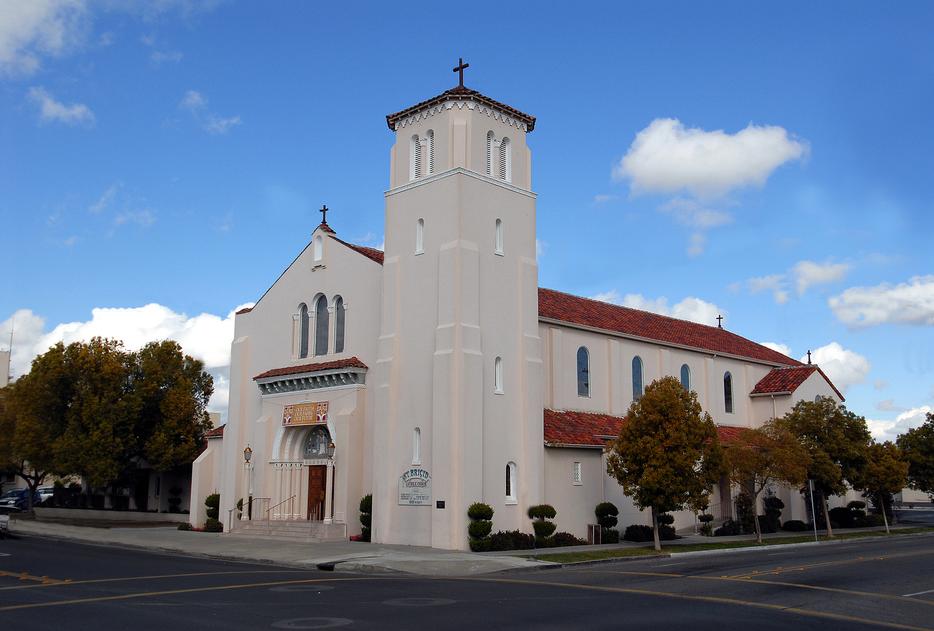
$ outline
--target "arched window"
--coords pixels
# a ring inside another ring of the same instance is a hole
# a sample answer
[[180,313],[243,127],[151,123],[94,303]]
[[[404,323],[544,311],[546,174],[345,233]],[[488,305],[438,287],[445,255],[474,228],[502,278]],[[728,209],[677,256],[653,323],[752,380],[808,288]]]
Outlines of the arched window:
[[500,255],[504,255],[504,244],[503,223],[501,219],[497,218],[495,222],[495,253]]
[[511,182],[511,144],[509,138],[503,138],[499,145],[499,167],[498,172],[499,178],[507,182]]
[[724,393],[725,409],[726,413],[733,413],[733,397],[732,378],[731,374],[728,370],[724,375]]
[[345,329],[345,308],[341,295],[334,298],[335,330],[335,344],[334,353],[340,353],[344,351]]
[[515,462],[510,462],[506,464],[505,475],[505,487],[506,503],[517,503],[517,468]]
[[589,351],[585,346],[580,346],[577,352],[577,384],[578,396],[585,397],[590,397],[589,365]]
[[422,254],[424,251],[424,218],[419,218],[416,225],[415,254]]
[[413,449],[412,464],[417,465],[421,464],[420,455],[420,434],[421,436],[420,428],[416,427],[413,432]]
[[299,310],[299,358],[308,358],[309,326],[309,312],[306,303],[301,303]]
[[690,367],[686,364],[682,364],[680,371],[680,378],[681,384],[686,391],[691,391],[691,378]]
[[314,352],[315,356],[326,355],[328,352],[329,314],[326,296],[320,295],[315,304],[315,345]]
[[632,361],[632,395],[634,401],[640,399],[643,393],[643,363],[640,356],[636,355]]
[[331,441],[328,429],[323,425],[316,425],[311,430],[305,442],[303,453],[303,457],[310,460],[327,458],[328,446]]
[[426,134],[427,156],[427,167],[426,172],[428,176],[434,173],[434,134],[433,130],[428,130]]
[[412,135],[410,142],[410,182],[422,176],[422,156],[421,143],[418,135]]
[[503,374],[502,357],[496,356],[494,363],[494,392],[501,395],[504,391],[503,386]]
[[323,256],[323,240],[321,235],[314,236],[313,249],[313,257],[316,262],[321,260]]
[[495,141],[495,136],[493,131],[489,131],[486,138],[486,175],[493,177],[493,152]]

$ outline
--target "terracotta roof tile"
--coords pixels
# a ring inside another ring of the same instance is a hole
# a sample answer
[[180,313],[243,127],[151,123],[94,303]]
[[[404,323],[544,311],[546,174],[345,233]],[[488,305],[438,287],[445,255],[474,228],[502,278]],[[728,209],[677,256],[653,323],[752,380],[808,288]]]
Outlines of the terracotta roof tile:
[[205,433],[205,439],[219,438],[223,438],[226,425],[222,425],[209,431]]
[[350,358],[325,362],[310,363],[273,369],[264,372],[254,377],[254,380],[293,374],[300,374],[347,368],[358,368],[367,369],[368,367],[360,360],[355,356]]
[[390,129],[395,131],[397,121],[417,111],[430,106],[450,100],[470,100],[499,109],[519,119],[527,125],[529,132],[533,131],[535,124],[535,117],[492,99],[475,90],[461,86],[457,86],[442,93],[430,99],[423,101],[401,111],[386,116],[387,123]]
[[712,352],[732,355],[780,365],[801,365],[797,361],[771,349],[716,326],[709,326],[572,295],[548,289],[539,288],[539,318],[586,326]]
[[376,262],[381,265],[384,263],[384,252],[375,248],[357,245],[342,240],[331,234],[332,238],[336,241]]
[[734,426],[718,425],[717,428],[719,442],[725,444],[738,442],[741,436],[742,432],[749,428]]
[[251,307],[246,307],[236,311],[236,315],[238,315],[247,313],[251,312],[253,308]]
[[773,369],[758,382],[750,394],[752,395],[769,394],[792,393],[808,379],[813,373],[817,372],[824,378],[841,400],[845,400],[843,396],[820,368],[815,365],[799,365],[801,366],[777,368]]
[[609,436],[613,437],[618,436],[624,418],[605,414],[575,411],[560,411],[549,409],[544,409],[544,441],[547,446],[567,446],[604,447],[608,439],[600,437]]

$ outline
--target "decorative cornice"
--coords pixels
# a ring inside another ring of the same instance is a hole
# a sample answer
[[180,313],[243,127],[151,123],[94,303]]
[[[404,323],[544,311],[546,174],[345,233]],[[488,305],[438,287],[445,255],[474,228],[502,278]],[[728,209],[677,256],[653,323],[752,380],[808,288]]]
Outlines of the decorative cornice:
[[268,377],[255,379],[262,395],[269,395],[308,390],[346,386],[365,385],[366,368],[354,367],[349,367],[331,370],[307,372]]
[[520,194],[533,199],[537,199],[537,194],[531,191],[516,186],[512,184],[496,178],[481,174],[463,167],[454,167],[454,168],[429,176],[416,179],[394,188],[388,190],[384,192],[384,196],[387,197],[456,175],[460,174],[480,180]]
[[439,103],[429,104],[393,122],[396,130],[403,129],[408,126],[455,108],[462,110],[466,108],[471,111],[476,111],[504,124],[526,133],[530,131],[528,123],[505,111],[490,105],[472,100],[449,100]]

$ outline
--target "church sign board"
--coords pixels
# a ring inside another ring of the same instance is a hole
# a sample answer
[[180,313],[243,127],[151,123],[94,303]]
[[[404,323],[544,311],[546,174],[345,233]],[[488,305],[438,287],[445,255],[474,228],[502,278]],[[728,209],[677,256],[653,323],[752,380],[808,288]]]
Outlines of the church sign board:
[[283,427],[299,426],[321,424],[326,424],[328,411],[328,402],[311,402],[284,406],[283,410],[282,423]]
[[399,491],[398,504],[408,506],[431,506],[431,477],[430,472],[420,467],[412,467],[404,472],[399,479]]

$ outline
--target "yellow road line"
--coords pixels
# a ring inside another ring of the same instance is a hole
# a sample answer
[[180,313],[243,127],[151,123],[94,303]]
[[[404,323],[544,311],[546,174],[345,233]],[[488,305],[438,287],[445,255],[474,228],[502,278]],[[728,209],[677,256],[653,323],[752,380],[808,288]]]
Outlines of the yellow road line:
[[586,590],[649,596],[741,606],[791,613],[803,616],[879,626],[889,628],[916,631],[930,631],[930,628],[876,620],[843,614],[817,611],[788,606],[723,597],[681,594],[643,589],[537,581],[518,579],[492,578],[466,578],[461,580],[547,586]]
[[134,593],[105,596],[13,605],[0,607],[0,612],[68,605],[94,603],[183,594],[204,592],[279,586],[286,585],[308,584],[347,581],[374,580],[400,580],[386,577],[354,577],[352,578],[303,579],[283,581],[276,581],[192,588]]
[[728,576],[727,578],[748,578],[754,576],[766,574],[773,574],[775,575],[791,571],[805,571],[813,568],[852,564],[901,558],[922,556],[934,554],[934,550],[916,551],[897,554],[890,554],[874,556],[859,556],[854,558],[820,562],[805,564],[796,564],[785,566],[779,566],[771,569],[761,570]]
[[[13,578],[16,578],[21,581],[34,581],[40,584],[16,586],[13,588],[32,587],[55,584],[60,584],[63,582],[56,579],[52,579],[47,576],[37,576],[24,572],[19,572],[19,573],[0,570],[0,576],[5,576]],[[8,587],[3,589],[12,589]]]
[[[39,584],[20,585],[0,587],[0,591],[27,589],[52,586],[77,585],[100,583],[177,578],[248,574],[276,574],[313,572],[314,570],[297,570],[272,570],[204,572],[141,576],[77,580],[65,579],[54,582]],[[0,575],[14,575],[0,571]]]

